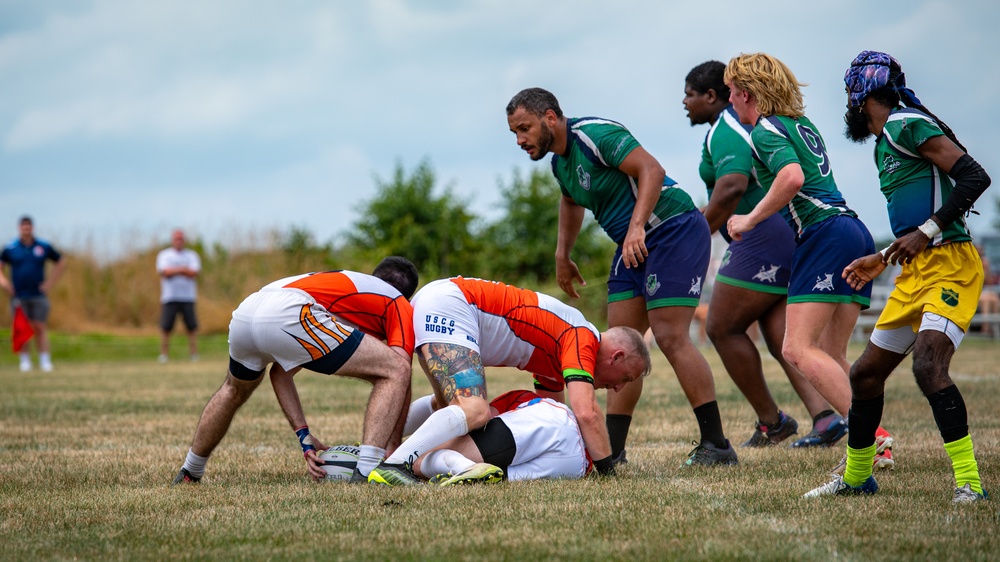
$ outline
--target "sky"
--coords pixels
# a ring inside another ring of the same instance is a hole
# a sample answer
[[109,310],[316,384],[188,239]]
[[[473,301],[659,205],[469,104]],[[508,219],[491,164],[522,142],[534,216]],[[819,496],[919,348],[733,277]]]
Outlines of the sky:
[[[336,241],[359,219],[359,207],[375,195],[378,181],[390,179],[397,163],[410,172],[424,160],[435,170],[440,190],[450,187],[478,216],[495,220],[500,186],[537,166],[518,148],[506,122],[505,105],[518,90],[536,85],[554,92],[567,116],[599,116],[622,122],[694,199],[702,205],[707,197],[697,172],[705,126],[691,127],[681,103],[686,72],[703,61],[762,51],[782,59],[805,84],[806,113],[824,136],[840,190],[878,240],[891,236],[872,158],[872,145],[851,144],[843,137],[844,71],[861,49],[885,50],[901,61],[908,83],[925,105],[951,126],[973,157],[1000,179],[1000,159],[990,135],[1000,124],[993,109],[1000,82],[996,54],[1000,52],[1000,3],[984,1],[954,2],[917,1],[879,14],[870,2],[849,0],[822,3],[718,0],[709,4],[627,0],[603,3],[577,0],[325,1],[50,0],[42,2],[0,0],[0,240],[14,237],[21,214],[34,216],[36,234],[62,248],[85,250],[106,256],[168,242],[171,228],[181,227],[191,236],[232,246],[251,243],[269,230],[307,229],[319,242]],[[985,193],[970,221],[975,235],[995,231],[997,186]]]

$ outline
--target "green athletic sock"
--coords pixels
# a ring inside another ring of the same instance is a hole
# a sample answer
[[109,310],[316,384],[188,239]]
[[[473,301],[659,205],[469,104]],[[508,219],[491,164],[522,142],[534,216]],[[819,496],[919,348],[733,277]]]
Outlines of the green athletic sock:
[[843,477],[843,481],[850,486],[857,487],[861,486],[872,474],[873,462],[877,449],[877,444],[872,444],[871,446],[861,449],[855,449],[847,446],[847,459],[845,471]]
[[946,451],[951,459],[957,487],[961,487],[968,483],[975,492],[981,494],[982,489],[977,462],[975,458],[971,435],[967,435],[959,440],[944,444]]

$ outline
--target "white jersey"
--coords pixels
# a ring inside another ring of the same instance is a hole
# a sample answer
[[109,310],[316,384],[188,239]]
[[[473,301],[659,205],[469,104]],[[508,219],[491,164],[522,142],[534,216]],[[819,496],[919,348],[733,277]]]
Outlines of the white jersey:
[[183,275],[176,275],[168,277],[162,276],[162,272],[168,269],[183,267],[199,272],[201,268],[200,256],[194,251],[186,248],[179,251],[171,246],[159,252],[156,262],[156,271],[161,274],[161,303],[174,302],[196,302],[197,293],[196,278]]
[[499,415],[511,432],[516,445],[516,452],[513,460],[507,469],[507,477],[509,481],[551,478],[582,478],[586,473],[589,464],[583,439],[575,416],[566,405],[547,398],[538,398],[522,404],[516,409]]

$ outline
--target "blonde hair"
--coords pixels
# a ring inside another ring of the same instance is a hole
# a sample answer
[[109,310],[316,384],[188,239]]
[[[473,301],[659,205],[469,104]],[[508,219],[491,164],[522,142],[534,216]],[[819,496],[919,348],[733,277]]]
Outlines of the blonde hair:
[[764,116],[778,115],[792,117],[800,117],[804,115],[804,105],[800,87],[807,85],[798,81],[791,70],[778,59],[765,53],[740,54],[731,59],[726,68],[724,76],[725,82],[746,91],[755,98],[758,112]]

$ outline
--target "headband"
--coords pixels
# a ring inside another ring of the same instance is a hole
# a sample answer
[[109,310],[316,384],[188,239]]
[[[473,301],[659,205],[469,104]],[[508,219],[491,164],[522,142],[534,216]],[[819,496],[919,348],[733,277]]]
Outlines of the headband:
[[901,68],[897,60],[885,53],[874,51],[862,51],[852,62],[850,67],[845,74],[844,79],[849,98],[848,107],[859,107],[867,96],[878,89],[889,86],[896,92],[907,106],[916,106],[921,104],[913,91],[905,86],[905,75],[901,71],[890,81],[891,74],[889,65],[894,64],[897,68]]

